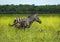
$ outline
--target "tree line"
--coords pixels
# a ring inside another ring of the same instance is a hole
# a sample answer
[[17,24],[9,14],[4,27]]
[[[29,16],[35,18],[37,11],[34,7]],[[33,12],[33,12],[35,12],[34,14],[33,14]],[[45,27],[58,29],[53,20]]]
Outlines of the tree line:
[[33,4],[34,5],[25,5],[19,4],[21,5],[16,5],[10,4],[12,5],[0,5],[0,14],[32,14],[36,13],[40,14],[45,13],[43,14],[48,13],[56,13],[60,14],[60,4],[58,5],[43,5],[37,6]]

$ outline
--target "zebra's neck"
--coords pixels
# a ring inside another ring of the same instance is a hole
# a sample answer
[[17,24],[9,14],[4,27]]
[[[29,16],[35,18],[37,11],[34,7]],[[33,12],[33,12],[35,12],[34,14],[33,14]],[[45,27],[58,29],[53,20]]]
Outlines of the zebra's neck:
[[34,18],[28,18],[29,23],[32,24],[34,22]]

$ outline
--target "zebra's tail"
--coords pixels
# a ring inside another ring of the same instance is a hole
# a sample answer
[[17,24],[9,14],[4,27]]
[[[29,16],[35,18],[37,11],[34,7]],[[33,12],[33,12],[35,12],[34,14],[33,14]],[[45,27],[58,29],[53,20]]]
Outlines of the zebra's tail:
[[9,24],[9,26],[14,26],[16,24]]

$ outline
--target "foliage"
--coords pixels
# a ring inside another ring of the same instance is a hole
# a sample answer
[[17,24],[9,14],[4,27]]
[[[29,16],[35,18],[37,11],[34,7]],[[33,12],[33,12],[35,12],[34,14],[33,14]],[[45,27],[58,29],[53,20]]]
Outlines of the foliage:
[[28,14],[41,13],[45,13],[43,14],[48,13],[60,13],[60,4],[58,5],[45,5],[35,6],[34,4],[32,5],[25,5],[19,4],[21,5],[16,5],[10,4],[12,5],[0,5],[0,14]]

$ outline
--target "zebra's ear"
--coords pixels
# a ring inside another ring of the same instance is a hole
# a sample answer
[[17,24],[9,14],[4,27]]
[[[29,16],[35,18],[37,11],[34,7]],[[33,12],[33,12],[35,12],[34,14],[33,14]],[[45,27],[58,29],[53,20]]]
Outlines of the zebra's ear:
[[38,14],[33,14],[36,16],[38,16]]
[[39,14],[36,14],[36,16],[39,16]]

